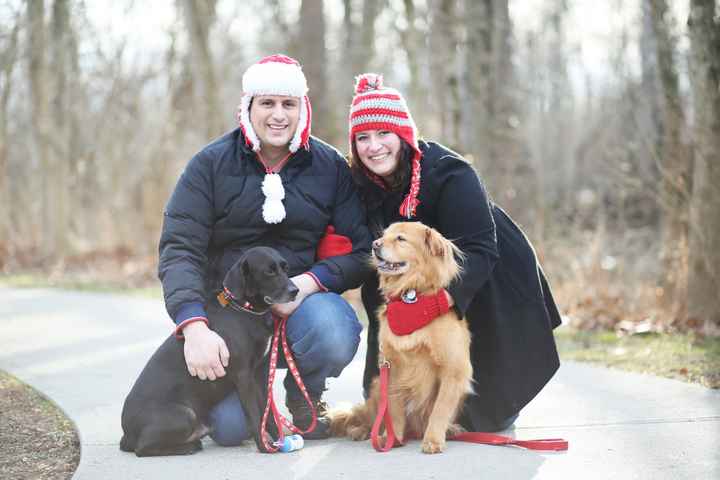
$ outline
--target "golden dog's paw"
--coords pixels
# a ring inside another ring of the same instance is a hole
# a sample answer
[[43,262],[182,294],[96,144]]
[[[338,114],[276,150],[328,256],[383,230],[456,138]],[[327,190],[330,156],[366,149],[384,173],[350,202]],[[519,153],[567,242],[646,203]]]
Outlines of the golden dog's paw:
[[[393,443],[392,448],[396,448],[403,447],[405,444],[402,438],[396,436]],[[387,434],[382,434],[379,438],[379,443],[381,446],[385,446],[387,442]]]
[[370,436],[370,429],[363,426],[350,426],[347,430],[348,437],[355,441],[367,440]]
[[445,448],[445,441],[428,439],[424,439],[422,443],[422,452],[430,454],[442,453]]
[[463,433],[467,431],[467,430],[460,425],[458,424],[451,424],[448,428],[446,434],[446,439],[449,439],[461,433]]

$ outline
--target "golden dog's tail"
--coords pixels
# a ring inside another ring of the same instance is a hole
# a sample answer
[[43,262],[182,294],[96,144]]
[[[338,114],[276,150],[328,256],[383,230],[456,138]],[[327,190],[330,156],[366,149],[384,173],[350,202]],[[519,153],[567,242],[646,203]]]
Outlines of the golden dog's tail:
[[330,420],[330,431],[332,436],[343,436],[347,435],[347,429],[353,416],[353,409],[348,409],[342,410],[338,409],[332,410],[328,413]]
[[332,436],[347,436],[355,440],[364,440],[369,438],[377,409],[377,402],[371,397],[363,403],[354,406],[350,409],[339,409],[331,410],[328,415],[331,421],[330,430]]

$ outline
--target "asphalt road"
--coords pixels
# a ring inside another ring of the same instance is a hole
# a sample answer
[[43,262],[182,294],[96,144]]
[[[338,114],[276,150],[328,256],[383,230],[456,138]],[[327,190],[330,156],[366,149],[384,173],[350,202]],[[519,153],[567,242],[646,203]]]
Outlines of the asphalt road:
[[[75,479],[244,479],[248,478],[321,479],[451,479],[460,478],[507,479],[720,479],[720,391],[675,381],[566,362],[548,386],[522,413],[514,429],[505,433],[521,439],[565,437],[571,445],[567,452],[553,453],[453,442],[442,455],[422,455],[419,441],[380,455],[368,443],[342,439],[308,442],[303,450],[287,454],[265,455],[257,453],[254,444],[233,448],[222,448],[205,438],[203,451],[191,456],[140,459],[119,450],[121,404],[145,361],[172,329],[161,302],[118,295],[0,288],[0,369],[7,370],[48,395],[74,420],[80,434],[83,453]],[[363,348],[339,379],[330,380],[327,398],[332,405],[359,402],[364,352]],[[276,379],[276,398],[282,403],[281,381]]]

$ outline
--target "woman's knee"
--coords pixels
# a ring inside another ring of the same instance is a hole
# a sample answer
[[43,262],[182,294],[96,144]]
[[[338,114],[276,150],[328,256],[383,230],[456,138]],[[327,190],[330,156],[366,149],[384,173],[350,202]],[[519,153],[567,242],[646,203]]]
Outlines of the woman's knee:
[[209,421],[211,430],[210,437],[217,443],[222,446],[237,446],[249,438],[244,412],[237,393],[234,392],[210,410]]

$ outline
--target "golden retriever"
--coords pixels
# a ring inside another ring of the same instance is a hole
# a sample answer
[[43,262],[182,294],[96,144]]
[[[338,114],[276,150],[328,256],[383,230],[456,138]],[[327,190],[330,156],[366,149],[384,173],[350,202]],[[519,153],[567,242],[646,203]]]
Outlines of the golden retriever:
[[[401,441],[422,435],[422,451],[426,453],[440,453],[445,448],[446,437],[463,430],[453,423],[469,389],[472,376],[472,367],[469,354],[470,336],[466,320],[458,318],[454,308],[412,333],[400,336],[394,334],[387,324],[386,308],[383,304],[378,311],[379,326],[380,362],[384,358],[390,363],[389,398],[389,409],[397,439]],[[381,238],[374,242],[372,261],[378,272],[381,293],[387,298],[398,298],[410,290],[415,290],[418,295],[433,294],[449,285],[461,270],[455,257],[462,258],[462,252],[434,229],[417,222],[400,222],[388,227]],[[331,430],[334,435],[342,436],[346,435],[355,440],[368,439],[375,418],[380,398],[379,378],[374,378],[368,398],[364,404],[354,406],[351,411],[336,411],[331,413]]]

